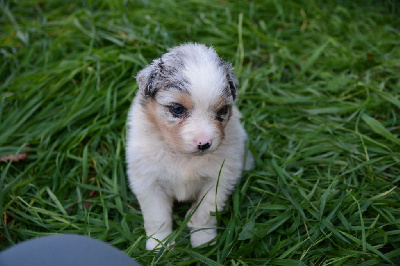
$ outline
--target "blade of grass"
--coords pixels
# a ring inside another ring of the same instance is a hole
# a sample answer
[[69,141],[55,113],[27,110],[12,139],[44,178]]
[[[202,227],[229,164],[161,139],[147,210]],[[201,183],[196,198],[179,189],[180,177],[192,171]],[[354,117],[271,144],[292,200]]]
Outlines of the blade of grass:
[[400,140],[397,138],[380,123],[380,122],[373,118],[363,113],[362,118],[374,132],[384,137],[389,140],[398,145],[400,145]]

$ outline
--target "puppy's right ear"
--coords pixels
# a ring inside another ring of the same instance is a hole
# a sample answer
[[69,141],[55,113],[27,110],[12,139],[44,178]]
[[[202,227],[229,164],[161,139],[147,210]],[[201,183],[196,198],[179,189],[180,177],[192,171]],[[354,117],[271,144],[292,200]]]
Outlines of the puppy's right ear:
[[139,86],[139,89],[142,95],[146,97],[153,97],[157,91],[157,82],[159,74],[159,59],[156,59],[149,65],[143,69],[137,74],[136,79]]

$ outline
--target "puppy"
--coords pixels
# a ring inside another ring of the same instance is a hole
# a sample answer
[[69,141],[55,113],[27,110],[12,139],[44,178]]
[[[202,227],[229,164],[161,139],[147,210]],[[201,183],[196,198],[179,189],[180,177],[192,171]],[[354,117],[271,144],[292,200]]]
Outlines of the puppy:
[[[126,149],[127,171],[130,185],[140,204],[144,220],[144,225],[147,237],[146,248],[150,250],[160,247],[160,243],[165,240],[172,231],[172,207],[174,201],[193,201],[189,214],[197,207],[188,224],[191,229],[191,246],[196,247],[214,239],[217,234],[217,219],[209,213],[224,209],[225,204],[244,168],[250,168],[252,164],[251,154],[245,156],[245,142],[247,135],[240,123],[240,113],[233,105],[237,95],[237,80],[232,71],[231,66],[220,58],[213,49],[199,44],[185,44],[172,49],[139,72],[136,76],[139,88],[129,112],[127,124],[127,145]],[[243,161],[247,156],[247,162]]]

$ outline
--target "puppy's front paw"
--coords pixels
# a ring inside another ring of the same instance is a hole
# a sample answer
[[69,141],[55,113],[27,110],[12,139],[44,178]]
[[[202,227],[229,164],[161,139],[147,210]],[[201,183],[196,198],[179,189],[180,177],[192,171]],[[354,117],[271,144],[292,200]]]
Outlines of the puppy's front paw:
[[[156,250],[156,251],[160,249],[161,248],[163,244],[161,242],[163,241],[153,238],[151,238],[146,241],[146,249],[149,250]],[[169,242],[168,247],[174,246],[173,245],[176,243],[174,242],[170,243]]]
[[[217,230],[215,229],[206,229],[202,230],[197,230],[199,231],[192,230],[191,239],[191,244],[193,248],[197,247],[208,242],[209,242],[214,239],[217,235]],[[214,242],[210,244],[213,245],[215,245],[215,240]]]
[[151,238],[146,241],[146,249],[149,250],[153,250],[157,248],[159,249],[161,245],[159,241],[155,239]]

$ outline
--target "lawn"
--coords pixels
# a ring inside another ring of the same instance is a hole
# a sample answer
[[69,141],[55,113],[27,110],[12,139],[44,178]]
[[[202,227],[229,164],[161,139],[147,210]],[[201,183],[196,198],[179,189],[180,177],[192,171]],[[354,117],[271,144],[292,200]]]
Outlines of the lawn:
[[[110,243],[145,265],[381,265],[400,264],[400,89],[400,4],[397,0],[375,1],[306,0],[292,1],[275,0],[255,1],[196,0],[184,1],[111,0],[95,1],[28,1],[0,0],[0,240],[0,251],[26,239],[57,233],[73,233],[85,235]],[[219,231],[216,245],[192,249],[184,219],[188,204],[177,204],[173,215],[175,248],[156,253],[145,250],[145,236],[140,208],[137,201],[127,185],[125,159],[126,114],[137,89],[135,75],[143,67],[172,47],[184,42],[195,42],[212,45],[225,60],[232,62],[240,83],[237,103],[243,115],[242,122],[250,136],[249,147],[256,160],[256,168],[244,174],[225,210],[217,214]]]

